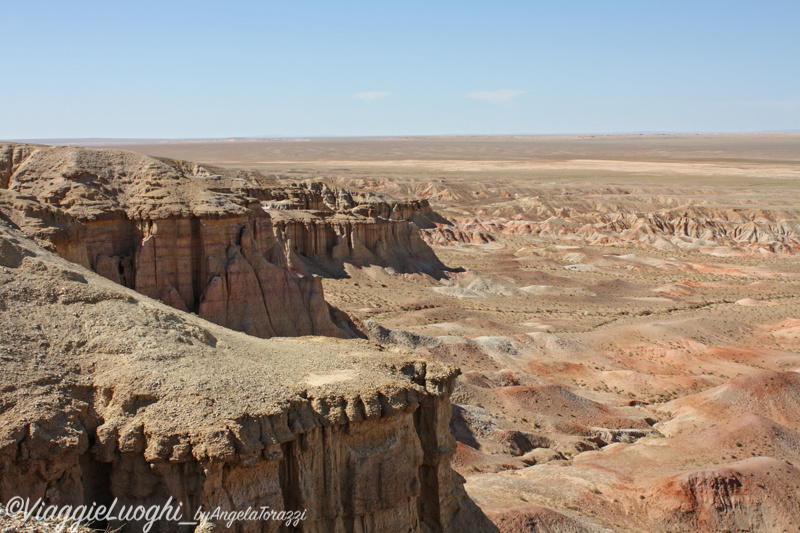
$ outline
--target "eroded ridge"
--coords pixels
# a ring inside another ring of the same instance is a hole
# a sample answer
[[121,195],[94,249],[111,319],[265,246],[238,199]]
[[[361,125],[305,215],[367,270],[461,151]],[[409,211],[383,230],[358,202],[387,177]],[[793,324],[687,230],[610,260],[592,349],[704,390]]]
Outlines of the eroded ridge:
[[218,324],[259,337],[317,335],[336,337],[359,336],[349,321],[325,303],[320,276],[345,275],[343,264],[378,265],[400,272],[423,272],[434,275],[445,268],[419,236],[419,227],[435,227],[436,216],[425,201],[399,201],[368,193],[357,193],[315,182],[283,185],[257,172],[234,170],[116,150],[0,144],[0,200],[1,216],[62,257],[91,269],[109,279],[183,311],[193,312]]
[[[401,350],[387,350],[366,341],[340,341],[329,339],[259,339],[229,330],[174,309],[114,283],[38,247],[4,222],[0,222],[0,325],[2,333],[0,388],[0,499],[7,501],[14,496],[41,498],[52,504],[108,503],[114,498],[127,505],[164,503],[169,497],[182,504],[187,517],[200,507],[236,509],[266,506],[278,510],[308,509],[302,531],[492,531],[493,527],[464,494],[462,480],[448,466],[455,445],[448,429],[450,395],[457,372],[452,366],[425,361]],[[277,522],[242,522],[235,527],[241,531],[284,531]],[[158,523],[158,531],[177,530],[173,523]]]

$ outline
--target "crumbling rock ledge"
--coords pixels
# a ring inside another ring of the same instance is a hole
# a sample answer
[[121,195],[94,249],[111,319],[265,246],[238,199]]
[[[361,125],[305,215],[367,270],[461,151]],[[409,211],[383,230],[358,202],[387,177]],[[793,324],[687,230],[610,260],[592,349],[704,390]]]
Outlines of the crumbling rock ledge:
[[[183,505],[185,518],[200,507],[236,510],[266,506],[276,510],[308,510],[307,518],[297,530],[316,532],[434,532],[497,531],[465,494],[460,477],[448,466],[455,445],[449,431],[450,394],[457,371],[450,366],[429,362],[399,350],[389,350],[364,340],[345,341],[315,337],[299,339],[260,339],[238,333],[168,307],[43,250],[6,222],[0,222],[0,359],[0,499],[40,497],[53,504],[109,503],[114,497],[123,505],[163,504],[169,497]],[[294,530],[275,522],[238,522],[231,528],[242,532]],[[157,531],[176,531],[178,525],[168,522],[156,524]],[[141,531],[142,523],[128,525],[125,531]]]
[[419,226],[434,227],[439,220],[426,201],[397,201],[369,193],[357,193],[315,182],[283,186],[259,173],[233,170],[115,150],[94,150],[77,147],[52,147],[0,143],[0,216],[52,251],[111,280],[184,311],[190,311],[216,323],[258,337],[317,335],[348,338],[356,334],[352,323],[332,318],[343,316],[325,302],[319,276],[344,275],[344,263],[384,266],[398,272],[420,272],[436,276],[445,268],[419,234]]

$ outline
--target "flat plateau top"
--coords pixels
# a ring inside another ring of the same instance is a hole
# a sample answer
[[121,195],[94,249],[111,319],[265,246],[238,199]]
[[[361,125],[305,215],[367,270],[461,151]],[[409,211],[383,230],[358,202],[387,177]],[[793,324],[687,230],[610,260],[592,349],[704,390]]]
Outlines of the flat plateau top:
[[78,143],[86,146],[111,147],[157,156],[177,158],[232,168],[252,169],[300,179],[374,176],[426,182],[436,178],[473,180],[478,179],[505,179],[530,183],[608,183],[657,185],[661,183],[751,187],[774,181],[791,188],[800,181],[800,133],[768,133],[763,134],[590,135],[576,136],[478,136],[262,139],[173,140],[49,140],[49,144]]

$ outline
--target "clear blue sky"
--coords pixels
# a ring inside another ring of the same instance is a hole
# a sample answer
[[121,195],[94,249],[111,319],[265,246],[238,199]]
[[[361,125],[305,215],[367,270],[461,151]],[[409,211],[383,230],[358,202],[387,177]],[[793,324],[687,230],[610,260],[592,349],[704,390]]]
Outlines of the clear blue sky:
[[197,138],[241,136],[376,135],[759,131],[800,130],[800,1],[605,0],[587,1],[308,1],[304,0],[212,1],[41,1],[31,3],[3,0],[0,18],[0,138]]

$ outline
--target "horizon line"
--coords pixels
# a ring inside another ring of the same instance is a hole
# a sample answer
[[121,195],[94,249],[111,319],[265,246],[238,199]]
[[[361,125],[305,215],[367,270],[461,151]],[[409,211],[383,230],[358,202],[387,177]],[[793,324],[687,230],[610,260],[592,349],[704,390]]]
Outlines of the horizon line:
[[24,142],[29,143],[38,142],[43,143],[79,141],[129,143],[136,142],[159,143],[166,143],[178,141],[191,142],[220,142],[298,140],[321,139],[387,139],[410,138],[483,138],[522,137],[574,137],[657,136],[677,135],[684,136],[711,135],[756,135],[795,134],[800,133],[800,128],[787,130],[743,131],[649,131],[615,132],[551,133],[514,133],[494,134],[470,133],[458,134],[407,134],[361,135],[319,134],[309,135],[279,135],[204,137],[50,137],[28,138],[9,138],[0,142]]

